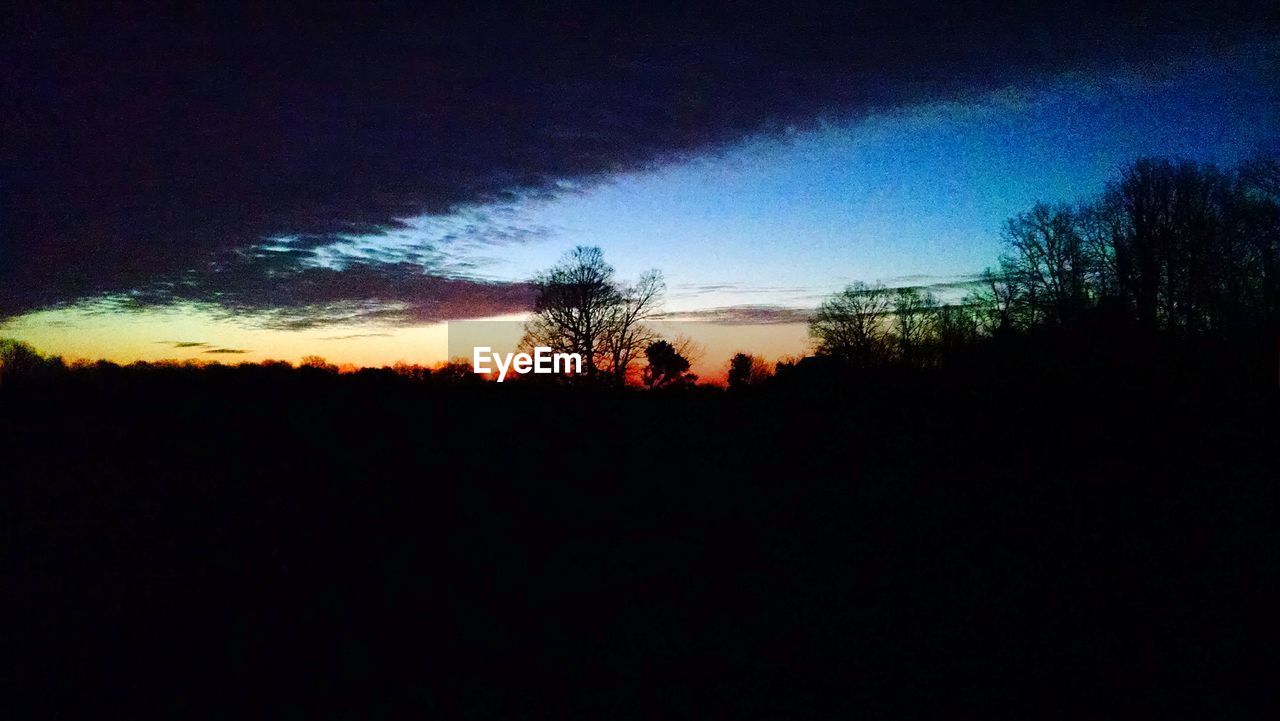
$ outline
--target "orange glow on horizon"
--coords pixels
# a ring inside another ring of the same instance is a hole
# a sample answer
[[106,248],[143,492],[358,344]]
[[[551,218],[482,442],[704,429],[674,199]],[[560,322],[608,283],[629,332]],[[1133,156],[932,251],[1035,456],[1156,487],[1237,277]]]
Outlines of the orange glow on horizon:
[[[363,367],[390,367],[398,364],[434,367],[448,362],[448,332],[446,323],[411,326],[377,325],[333,325],[297,330],[270,329],[189,309],[158,309],[108,314],[73,307],[36,312],[0,322],[0,336],[27,342],[44,355],[63,357],[67,362],[106,360],[121,364],[162,361],[233,364],[277,360],[297,365],[307,356],[317,356],[347,372]],[[804,323],[758,324],[722,324],[699,322],[663,322],[661,334],[671,339],[684,335],[694,343],[690,369],[703,382],[724,383],[729,360],[737,351],[758,355],[770,363],[781,358],[805,353],[810,346]],[[523,320],[523,316],[506,316],[492,320]]]

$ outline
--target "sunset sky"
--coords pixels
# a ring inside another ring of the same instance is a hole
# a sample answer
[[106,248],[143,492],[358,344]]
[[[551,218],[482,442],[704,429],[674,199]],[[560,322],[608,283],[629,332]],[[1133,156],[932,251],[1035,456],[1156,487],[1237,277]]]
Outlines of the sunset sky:
[[529,278],[576,245],[598,245],[623,280],[655,267],[666,275],[668,311],[707,349],[698,371],[710,375],[737,349],[772,357],[805,351],[804,312],[853,279],[932,287],[948,299],[998,256],[1000,223],[1036,202],[1088,198],[1136,157],[1160,155],[1228,165],[1280,148],[1280,46],[1259,31],[1275,24],[1276,11],[1237,5],[1215,11],[1175,2],[1159,9],[1098,4],[998,14],[874,3],[797,8],[785,17],[575,7],[442,14],[395,12],[371,19],[355,7],[300,19],[257,9],[89,15],[34,8],[19,16],[6,87],[6,142],[0,242],[0,334],[70,358],[252,360],[322,355],[334,362],[367,365],[443,360],[447,320],[520,316],[530,306]]

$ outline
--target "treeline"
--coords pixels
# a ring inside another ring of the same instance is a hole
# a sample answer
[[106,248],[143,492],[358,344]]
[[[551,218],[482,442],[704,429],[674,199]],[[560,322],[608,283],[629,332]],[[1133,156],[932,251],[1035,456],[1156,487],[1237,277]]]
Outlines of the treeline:
[[[1205,164],[1149,159],[1134,162],[1097,197],[1079,203],[1039,204],[1007,221],[1002,233],[1005,250],[995,268],[986,269],[977,288],[959,303],[945,303],[929,290],[854,283],[823,301],[809,321],[815,357],[770,363],[743,352],[729,360],[727,378],[730,388],[762,384],[775,373],[816,368],[936,367],[995,353],[1014,357],[1028,348],[1024,341],[1053,337],[1060,355],[1069,356],[1100,344],[1112,344],[1112,354],[1169,358],[1181,353],[1205,352],[1274,371],[1280,332],[1280,164],[1271,159],[1255,160],[1229,171]],[[660,338],[645,322],[657,316],[664,287],[659,271],[647,271],[633,286],[619,282],[598,248],[578,247],[535,281],[538,300],[523,343],[581,355],[587,361],[583,381],[620,386],[637,381],[649,387],[692,385],[685,344]]]
[[959,304],[944,305],[929,291],[856,283],[825,300],[809,322],[818,355],[863,367],[895,363],[920,366],[938,364],[983,342],[1014,337],[1087,332],[1132,342],[1140,338],[1164,348],[1205,349],[1216,343],[1221,353],[1265,353],[1273,365],[1280,332],[1280,162],[1256,159],[1230,171],[1201,164],[1147,158],[1133,163],[1097,197],[1075,204],[1038,204],[1008,220],[1001,235],[1005,248],[997,266],[982,273],[981,286]]
[[472,372],[471,364],[460,361],[448,361],[429,366],[402,362],[377,368],[334,365],[321,356],[305,356],[296,364],[281,360],[229,364],[195,360],[138,361],[122,365],[106,360],[91,361],[79,359],[68,362],[59,356],[45,356],[28,343],[0,337],[0,387],[34,384],[75,378],[93,382],[125,381],[146,378],[186,379],[220,377],[261,380],[280,380],[286,378],[318,379],[332,377],[435,383],[452,385],[483,382],[483,377]]
[[[816,368],[843,373],[849,369],[942,367],[964,361],[1002,364],[1031,360],[1027,343],[1051,338],[1050,352],[1068,359],[1098,345],[1131,360],[1193,355],[1212,356],[1230,366],[1260,370],[1275,382],[1280,346],[1280,161],[1262,158],[1227,171],[1212,165],[1147,158],[1133,163],[1097,196],[1080,203],[1038,204],[1006,221],[1002,234],[1005,251],[962,303],[945,303],[926,289],[854,283],[824,300],[808,322],[815,356],[773,362],[742,352],[729,359],[726,378],[731,389],[762,384],[776,374],[794,375]],[[536,302],[521,345],[582,355],[585,373],[567,381],[574,384],[687,388],[700,381],[689,369],[702,351],[689,338],[662,338],[648,323],[659,317],[665,284],[659,270],[647,271],[632,285],[620,281],[598,247],[575,247],[555,266],[535,278]],[[378,369],[340,368],[310,355],[297,367],[302,373],[360,374],[454,383],[481,381],[464,360],[428,367],[404,364]],[[58,358],[45,359],[25,344],[0,339],[0,383],[73,371],[108,373],[115,366],[106,363],[66,365]],[[204,364],[138,363],[134,371],[196,372]],[[237,366],[278,374],[294,368],[281,360]],[[559,383],[567,379],[539,377],[522,382]]]

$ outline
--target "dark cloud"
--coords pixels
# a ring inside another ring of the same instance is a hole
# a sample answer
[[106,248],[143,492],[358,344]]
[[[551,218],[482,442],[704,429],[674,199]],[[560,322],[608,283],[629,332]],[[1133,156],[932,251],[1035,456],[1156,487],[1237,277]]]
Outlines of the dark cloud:
[[206,347],[210,344],[204,342],[184,341],[159,341],[162,343],[168,344],[177,349],[188,348],[195,348]]
[[242,318],[250,316],[262,327],[293,330],[331,324],[346,324],[367,321],[404,325],[517,313],[532,309],[534,290],[529,283],[501,283],[441,275],[414,263],[350,262],[338,267],[301,266],[269,263],[267,268],[255,260],[244,260],[180,274],[172,279],[101,299],[93,305],[95,312],[126,311],[158,306],[192,306],[214,315]]
[[221,348],[212,348],[203,352],[210,354],[247,354],[249,351],[243,349]]
[[[140,305],[181,300],[209,303],[228,310],[280,313],[284,325],[379,311],[405,318],[469,317],[522,305],[528,288],[470,281],[471,265],[442,270],[434,247],[370,253],[361,261],[327,268],[317,251],[352,234],[406,231],[399,219],[524,196],[565,192],[604,175],[706,151],[752,134],[780,132],[881,107],[955,96],[1050,73],[1120,60],[1145,62],[1275,33],[1275,4],[1072,2],[1009,8],[987,3],[786,3],[773,13],[743,7],[667,9],[666,3],[602,3],[598,6],[545,1],[522,6],[475,3],[445,9],[432,4],[145,3],[21,3],[7,14],[0,88],[5,140],[0,174],[0,316],[106,294]],[[290,235],[301,239],[274,256],[227,266],[226,253],[253,253],[267,238]],[[468,242],[508,242],[530,230],[514,227],[487,239],[483,227]]]
[[330,323],[346,323],[364,320],[409,324],[521,312],[532,308],[533,290],[530,284],[488,282],[445,274],[439,269],[408,261],[367,260],[349,261],[335,267],[292,264],[241,258],[236,261],[185,275],[179,283],[151,289],[143,299],[150,304],[193,302],[219,307],[235,314],[256,314],[265,326],[284,328],[300,328]]

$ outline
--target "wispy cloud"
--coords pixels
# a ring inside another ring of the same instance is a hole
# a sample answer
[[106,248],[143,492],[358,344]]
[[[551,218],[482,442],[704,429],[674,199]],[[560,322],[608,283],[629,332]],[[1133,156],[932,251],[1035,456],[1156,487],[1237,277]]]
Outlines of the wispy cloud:
[[807,322],[811,314],[810,310],[767,305],[737,305],[693,311],[674,312],[664,314],[657,320],[679,322],[702,322],[726,325],[763,325]]
[[328,336],[321,339],[323,340],[346,340],[381,337],[392,337],[392,334],[388,333],[356,333],[358,334],[353,334],[337,336]]

